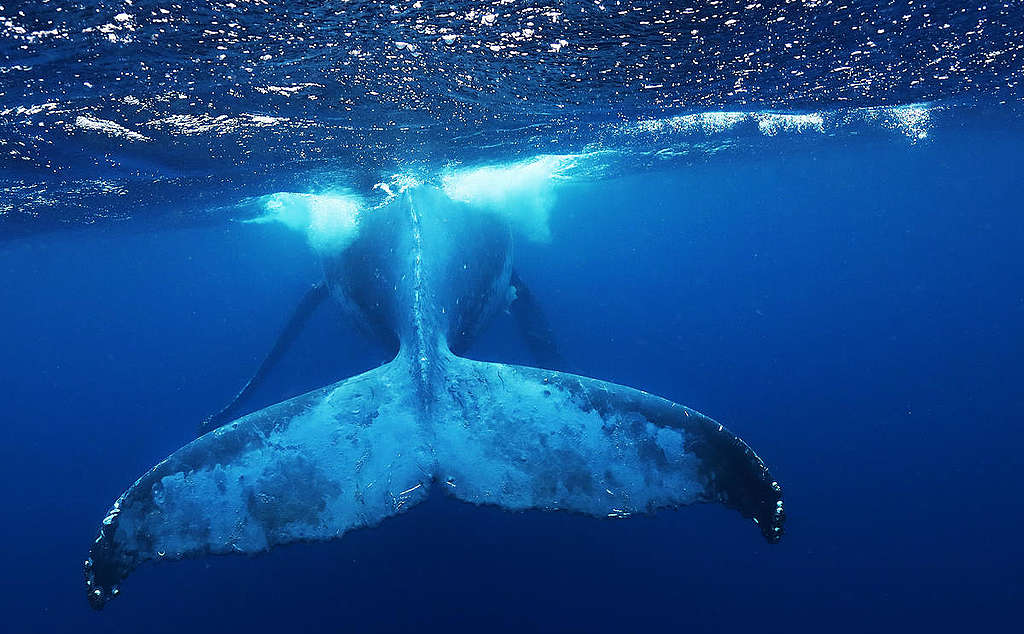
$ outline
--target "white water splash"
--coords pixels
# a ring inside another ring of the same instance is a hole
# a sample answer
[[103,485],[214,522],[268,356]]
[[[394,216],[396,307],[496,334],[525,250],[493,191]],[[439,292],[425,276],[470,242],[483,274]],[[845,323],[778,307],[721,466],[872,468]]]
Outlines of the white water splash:
[[575,157],[570,155],[542,155],[531,159],[509,164],[484,166],[450,171],[441,177],[443,191],[450,198],[508,218],[514,227],[529,239],[547,242],[551,236],[549,225],[550,212],[556,201],[556,185],[565,178],[561,173],[573,165]]
[[261,198],[266,214],[249,222],[278,222],[293,230],[304,233],[311,247],[322,254],[345,250],[358,235],[360,215],[366,207],[360,197],[348,191],[338,191],[320,194],[281,192]]

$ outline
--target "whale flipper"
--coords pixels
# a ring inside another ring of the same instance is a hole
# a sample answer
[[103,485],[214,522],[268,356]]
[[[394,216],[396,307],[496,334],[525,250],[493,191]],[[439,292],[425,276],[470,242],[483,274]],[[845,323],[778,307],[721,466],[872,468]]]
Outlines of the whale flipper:
[[553,333],[541,307],[535,296],[514,268],[511,273],[510,282],[515,291],[515,299],[511,302],[509,309],[516,321],[520,331],[535,361],[539,366],[547,368],[558,368],[562,366],[562,358],[558,350]]
[[758,456],[744,442],[715,421],[691,409],[635,389],[581,376],[532,368],[458,359],[451,362],[449,394],[457,395],[450,400],[449,424],[435,426],[438,463],[450,486],[444,489],[462,500],[512,509],[568,510],[595,516],[619,517],[696,503],[717,502],[738,511],[745,517],[755,520],[768,542],[780,540],[784,518],[781,489]]
[[320,282],[310,288],[303,296],[281,333],[255,373],[229,403],[220,410],[204,419],[199,425],[199,435],[204,434],[233,419],[237,414],[237,406],[261,384],[270,370],[294,341],[317,308],[322,305],[329,295],[327,284]]
[[123,494],[105,518],[84,566],[89,600],[97,610],[118,593],[117,583],[145,561],[184,558],[209,554],[256,553],[287,542],[332,539],[353,528],[372,525],[424,499],[431,458],[416,451],[426,445],[406,373],[391,364],[250,414],[193,441],[154,467]]

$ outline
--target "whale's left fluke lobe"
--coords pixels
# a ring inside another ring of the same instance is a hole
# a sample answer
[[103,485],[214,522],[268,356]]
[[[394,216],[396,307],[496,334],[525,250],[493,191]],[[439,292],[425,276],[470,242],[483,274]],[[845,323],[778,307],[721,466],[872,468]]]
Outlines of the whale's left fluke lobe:
[[408,508],[425,497],[432,459],[416,449],[426,447],[404,365],[394,362],[371,371],[256,412],[196,439],[154,467],[124,493],[104,520],[84,566],[89,603],[98,610],[119,593],[118,583],[139,565],[148,561],[171,560],[212,554],[257,553],[283,543],[335,539],[352,528],[375,525],[383,519]]

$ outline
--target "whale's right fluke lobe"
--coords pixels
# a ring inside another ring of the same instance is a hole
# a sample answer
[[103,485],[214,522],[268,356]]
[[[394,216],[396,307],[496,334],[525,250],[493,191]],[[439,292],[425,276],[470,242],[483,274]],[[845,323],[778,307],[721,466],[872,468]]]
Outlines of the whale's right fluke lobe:
[[438,463],[447,484],[446,491],[464,500],[512,509],[568,510],[601,517],[619,517],[696,503],[720,503],[755,521],[767,541],[775,543],[782,537],[784,518],[781,489],[758,456],[744,442],[715,421],[691,409],[631,388],[575,375],[531,368],[457,359],[449,366],[450,421],[435,426]]

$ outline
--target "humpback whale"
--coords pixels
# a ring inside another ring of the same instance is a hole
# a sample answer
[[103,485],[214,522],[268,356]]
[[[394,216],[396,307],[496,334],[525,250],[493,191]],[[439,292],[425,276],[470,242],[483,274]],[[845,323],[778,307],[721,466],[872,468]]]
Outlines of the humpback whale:
[[292,321],[297,326],[324,297],[334,298],[370,331],[393,342],[398,354],[380,367],[221,424],[231,406],[207,421],[203,434],[153,467],[124,492],[105,516],[84,565],[87,597],[96,610],[120,593],[119,585],[135,568],[147,562],[217,554],[256,553],[290,542],[330,540],[412,508],[435,487],[462,501],[512,510],[564,510],[607,519],[700,503],[719,503],[754,521],[769,543],[781,539],[785,517],[781,489],[755,451],[719,423],[692,409],[636,389],[559,371],[470,360],[460,356],[494,314],[506,307],[516,277],[512,269],[513,233],[507,218],[451,200],[438,188],[421,184],[360,216],[357,236],[342,250],[322,254],[324,283],[310,291]]

